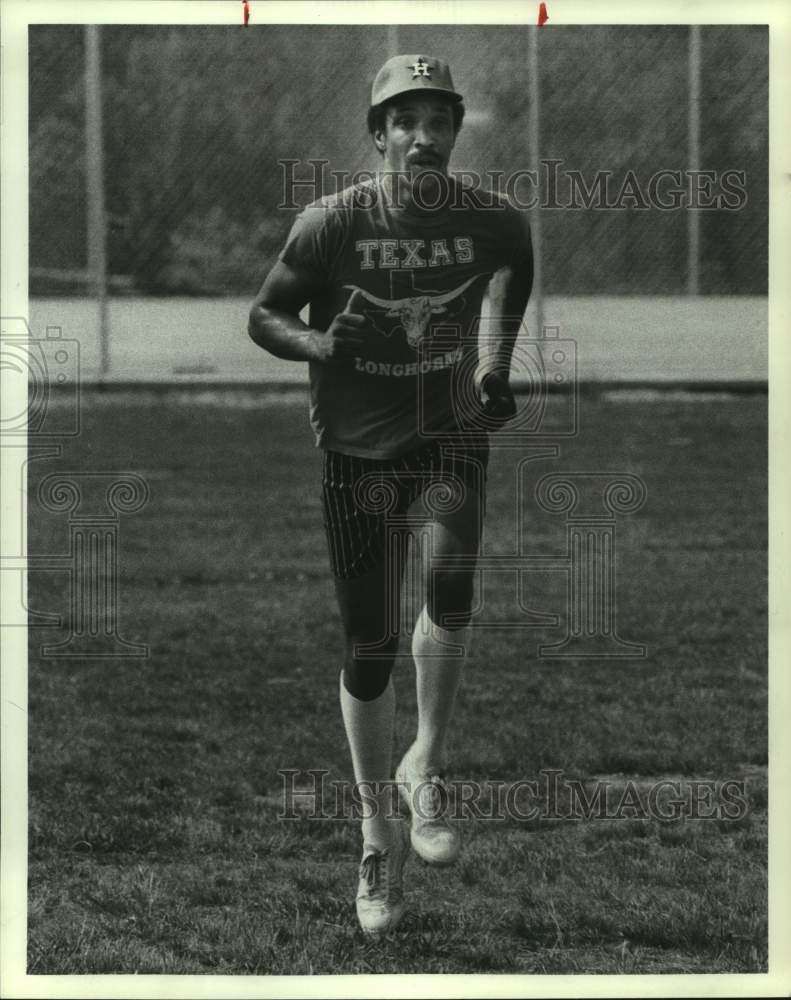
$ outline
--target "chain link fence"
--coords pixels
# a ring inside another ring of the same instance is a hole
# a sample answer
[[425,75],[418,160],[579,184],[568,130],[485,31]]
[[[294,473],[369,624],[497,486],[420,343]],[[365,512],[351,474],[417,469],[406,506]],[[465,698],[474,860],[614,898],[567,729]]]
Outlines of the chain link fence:
[[[767,283],[768,30],[764,27],[708,26],[700,28],[700,163],[703,179],[689,176],[689,28],[682,26],[546,27],[539,32],[539,184],[512,178],[529,166],[527,28],[516,26],[291,26],[266,27],[106,26],[101,32],[105,191],[110,288],[145,294],[252,295],[282,245],[297,210],[283,208],[283,161],[296,161],[295,178],[311,178],[310,160],[325,160],[323,192],[334,190],[333,170],[347,176],[379,165],[365,125],[370,82],[394,44],[401,51],[443,55],[450,62],[457,87],[465,94],[467,114],[451,167],[478,172],[524,203],[537,193],[541,202],[544,291],[549,294],[680,294],[687,288],[688,204],[696,184],[700,207],[700,291],[705,294],[765,294]],[[30,30],[30,237],[31,293],[42,295],[86,291],[74,275],[86,266],[84,29],[79,26],[33,26]],[[294,192],[301,204],[322,192],[305,184]]]

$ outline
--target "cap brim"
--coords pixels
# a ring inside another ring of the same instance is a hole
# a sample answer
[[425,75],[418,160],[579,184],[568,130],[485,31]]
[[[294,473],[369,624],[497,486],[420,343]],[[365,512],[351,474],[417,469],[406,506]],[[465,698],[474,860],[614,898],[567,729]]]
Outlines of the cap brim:
[[422,94],[435,94],[440,95],[456,103],[463,101],[463,96],[455,91],[436,87],[413,87],[398,91],[379,100],[376,104],[371,106],[381,106],[394,100],[401,97],[414,96],[419,96]]

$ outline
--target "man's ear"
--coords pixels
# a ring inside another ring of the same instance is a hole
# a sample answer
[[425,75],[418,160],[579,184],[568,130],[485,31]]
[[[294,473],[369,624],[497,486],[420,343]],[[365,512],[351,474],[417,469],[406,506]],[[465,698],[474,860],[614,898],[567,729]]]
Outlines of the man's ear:
[[384,130],[378,129],[374,133],[373,137],[375,145],[380,154],[384,154],[386,146],[385,134]]

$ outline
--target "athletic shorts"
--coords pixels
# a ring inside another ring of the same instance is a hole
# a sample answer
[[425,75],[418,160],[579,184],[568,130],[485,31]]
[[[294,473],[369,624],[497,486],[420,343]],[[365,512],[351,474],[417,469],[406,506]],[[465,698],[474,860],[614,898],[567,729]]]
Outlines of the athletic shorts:
[[478,441],[467,443],[440,438],[394,459],[372,459],[324,451],[322,503],[332,571],[337,578],[348,579],[361,575],[381,564],[385,557],[388,528],[404,527],[409,506],[421,495],[429,513],[454,510],[465,490],[474,490],[480,498],[482,517],[483,511],[489,448],[487,443]]

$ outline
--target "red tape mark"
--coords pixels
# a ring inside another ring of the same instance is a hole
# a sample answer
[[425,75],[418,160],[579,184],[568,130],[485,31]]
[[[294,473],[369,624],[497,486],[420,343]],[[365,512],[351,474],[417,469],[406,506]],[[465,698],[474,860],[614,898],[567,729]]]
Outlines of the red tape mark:
[[248,0],[244,0],[243,7],[244,25],[247,26],[249,22],[250,12],[249,7]]
[[545,2],[541,2],[540,5],[538,20],[538,26],[540,27],[544,25],[549,18]]

